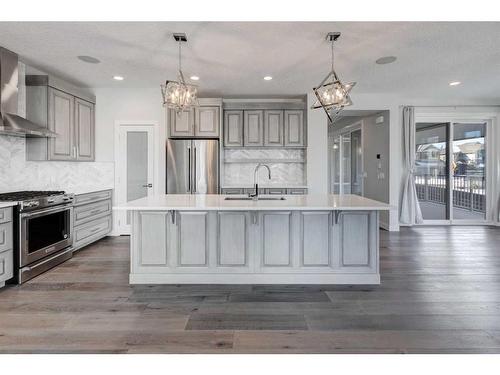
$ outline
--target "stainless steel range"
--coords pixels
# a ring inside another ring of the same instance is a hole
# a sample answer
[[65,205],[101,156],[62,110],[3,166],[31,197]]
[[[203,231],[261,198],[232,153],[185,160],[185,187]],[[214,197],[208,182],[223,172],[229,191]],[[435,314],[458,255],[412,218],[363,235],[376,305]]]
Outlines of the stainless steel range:
[[0,201],[19,202],[15,208],[14,223],[14,229],[15,266],[17,270],[17,282],[22,283],[42,273],[60,263],[72,257],[73,232],[73,194],[67,194],[63,191],[23,191],[10,193],[0,194]]

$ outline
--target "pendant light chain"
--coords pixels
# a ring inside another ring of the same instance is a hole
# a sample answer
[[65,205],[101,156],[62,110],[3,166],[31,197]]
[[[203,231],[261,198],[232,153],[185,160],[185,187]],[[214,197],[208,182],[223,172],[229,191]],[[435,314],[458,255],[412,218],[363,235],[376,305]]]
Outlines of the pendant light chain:
[[178,47],[179,52],[178,59],[179,71],[182,71],[181,58],[181,45],[182,45],[181,41],[178,42],[179,48]]

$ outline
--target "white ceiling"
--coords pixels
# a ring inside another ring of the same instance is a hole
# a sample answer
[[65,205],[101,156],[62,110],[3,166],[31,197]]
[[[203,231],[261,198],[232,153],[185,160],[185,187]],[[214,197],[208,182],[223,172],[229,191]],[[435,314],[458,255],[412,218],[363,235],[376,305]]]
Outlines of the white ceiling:
[[[232,96],[255,95],[299,95],[309,92],[313,86],[320,82],[329,69],[330,49],[324,38],[328,31],[339,31],[343,34],[336,46],[336,70],[344,81],[358,81],[352,93],[384,93],[417,97],[440,97],[479,100],[500,100],[500,23],[370,22],[271,22],[267,23],[211,22],[173,23],[169,22],[49,23],[22,22],[14,23],[0,22],[0,45],[18,53],[24,62],[89,87],[152,87],[167,79],[176,78],[177,56],[177,44],[171,37],[171,32],[186,32],[189,41],[183,49],[183,69],[187,76],[194,74],[201,76],[199,83],[202,94]],[[377,65],[374,60],[385,55],[395,55],[399,59],[391,65]],[[86,64],[77,59],[77,55],[91,55],[103,61],[99,65]],[[116,74],[125,76],[125,81],[115,82],[111,77]],[[457,80],[464,82],[461,86],[449,87],[448,82]],[[264,75],[273,75],[273,81],[263,81]]]

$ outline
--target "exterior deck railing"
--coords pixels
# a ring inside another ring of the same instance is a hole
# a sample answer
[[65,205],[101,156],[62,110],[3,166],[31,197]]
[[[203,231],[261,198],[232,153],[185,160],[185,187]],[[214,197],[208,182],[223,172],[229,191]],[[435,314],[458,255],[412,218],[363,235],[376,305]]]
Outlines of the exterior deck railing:
[[[484,176],[456,175],[452,177],[453,185],[453,206],[484,213],[486,208],[486,184]],[[432,176],[428,174],[423,176],[415,176],[415,181],[418,199],[422,201],[432,202],[442,204],[446,204],[447,197],[446,196],[447,177],[442,175]]]

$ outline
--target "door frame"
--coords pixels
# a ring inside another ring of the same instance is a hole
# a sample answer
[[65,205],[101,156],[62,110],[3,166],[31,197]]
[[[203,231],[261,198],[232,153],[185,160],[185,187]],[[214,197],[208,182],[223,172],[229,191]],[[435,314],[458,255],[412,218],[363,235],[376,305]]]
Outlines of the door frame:
[[[361,183],[361,196],[364,196],[364,181],[365,177],[364,162],[364,150],[363,148],[364,144],[363,119],[356,122],[339,130],[334,131],[332,134],[332,145],[334,144],[335,138],[339,136],[341,137],[347,134],[352,135],[350,134],[360,129],[361,133],[361,142],[362,152],[360,157],[361,161],[362,169],[360,172],[362,176]],[[345,194],[344,189],[343,177],[344,169],[342,157],[343,157],[343,142],[339,142],[339,153],[340,157],[339,168],[339,195]],[[335,161],[333,156],[333,152],[330,150],[329,156],[330,160],[329,176],[329,187],[332,195],[334,191],[335,163]],[[352,187],[352,180],[351,182],[351,189]]]
[[[498,213],[493,204],[497,195],[497,187],[496,178],[493,174],[495,170],[494,166],[499,162],[498,157],[494,151],[497,136],[494,131],[496,120],[496,113],[467,112],[453,113],[443,111],[443,113],[429,113],[415,112],[415,123],[422,122],[436,122],[449,123],[448,137],[447,141],[449,162],[448,179],[448,183],[450,186],[448,193],[449,205],[448,211],[449,215],[449,219],[443,220],[424,220],[422,224],[413,223],[420,226],[431,225],[491,225],[495,224],[495,217]],[[453,125],[459,123],[475,123],[485,122],[486,126],[486,138],[485,142],[486,150],[486,166],[485,170],[486,176],[486,211],[484,220],[469,220],[453,219],[452,186],[450,185],[452,177],[451,165],[453,134]],[[412,150],[415,150],[415,135],[413,141]]]
[[[144,130],[144,127],[152,128],[153,132],[152,152],[153,174],[151,175],[153,187],[151,191],[151,195],[158,194],[158,184],[160,180],[159,172],[160,148],[159,125],[158,121],[152,120],[138,121],[116,120],[114,126],[114,151],[115,171],[114,175],[115,185],[114,204],[124,203],[126,200],[125,196],[126,188],[125,184],[126,180],[122,179],[124,171],[126,157],[120,151],[120,134],[122,129],[135,130]],[[116,211],[113,216],[114,226],[114,235],[125,235],[130,234],[130,226],[126,225],[126,211]]]

